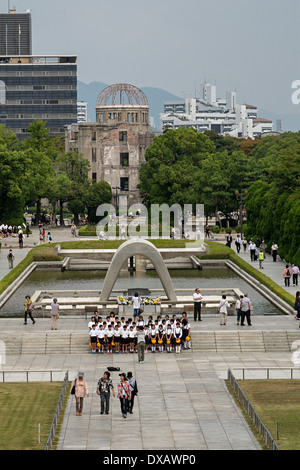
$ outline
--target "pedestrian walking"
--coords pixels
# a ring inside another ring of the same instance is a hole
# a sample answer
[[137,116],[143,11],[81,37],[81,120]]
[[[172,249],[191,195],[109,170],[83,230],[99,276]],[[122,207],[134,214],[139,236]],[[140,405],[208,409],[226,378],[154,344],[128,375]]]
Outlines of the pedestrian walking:
[[129,384],[125,373],[121,373],[120,376],[120,382],[118,383],[118,387],[117,398],[119,398],[120,402],[121,410],[123,418],[127,418],[128,404],[129,399],[130,400],[131,396],[131,392]]
[[55,329],[56,331],[57,329],[57,321],[59,317],[59,305],[56,298],[54,298],[52,303],[51,306],[51,330]]
[[76,225],[73,223],[71,227],[71,234],[73,237],[77,237],[76,230]]
[[100,395],[100,414],[109,414],[110,398],[110,392],[113,392],[112,393],[115,398],[115,393],[113,384],[111,379],[110,378],[110,372],[106,371],[105,371],[102,377],[99,379],[97,389],[97,394]]
[[135,396],[139,395],[138,394],[138,391],[136,379],[133,377],[132,372],[128,372],[127,375],[128,381],[130,388],[131,393],[130,398],[128,401],[128,411],[131,415],[133,413],[134,401]]
[[278,249],[278,245],[273,241],[271,248],[271,253],[273,258],[273,262],[276,262],[277,260]]
[[259,260],[259,267],[260,269],[264,269],[264,257],[265,257],[262,247],[259,252],[258,258]]
[[226,299],[226,295],[224,294],[223,293],[222,298],[219,304],[218,310],[220,314],[220,325],[226,325],[228,311],[227,313],[228,303],[228,302]]
[[201,321],[201,303],[203,298],[200,292],[199,288],[196,288],[194,294],[193,293],[194,311],[194,319],[196,322],[198,317],[198,321]]
[[244,294],[246,295],[241,299],[241,326],[244,326],[245,317],[246,318],[248,326],[252,326],[251,321],[250,312],[251,314],[251,303],[249,297],[248,299],[248,294]]
[[241,248],[241,245],[242,241],[240,235],[238,234],[235,241],[236,249],[237,253],[239,253]]
[[141,325],[137,327],[136,337],[137,339],[137,343],[138,359],[139,363],[144,363],[145,346],[146,338],[146,334],[144,328],[145,327]]
[[256,253],[256,246],[255,242],[251,239],[249,245],[250,257],[251,261],[255,261]]
[[24,304],[25,308],[24,325],[27,325],[27,315],[32,320],[32,324],[36,323],[32,315],[34,309],[33,306],[31,299],[29,295],[28,294],[25,298],[25,302]]
[[289,287],[290,286],[291,270],[290,271],[289,266],[288,263],[283,271],[283,273],[284,283],[285,287]]
[[292,265],[292,269],[291,270],[292,276],[293,286],[298,286],[298,279],[299,273],[299,269],[297,265]]
[[84,377],[84,372],[79,372],[77,377],[73,382],[71,388],[71,394],[75,394],[76,406],[76,416],[80,416],[82,415],[83,407],[83,403],[85,396],[89,397],[89,392],[87,383]]
[[15,258],[15,256],[12,250],[13,249],[10,249],[8,254],[7,256],[9,267],[9,269],[13,269],[13,262]]

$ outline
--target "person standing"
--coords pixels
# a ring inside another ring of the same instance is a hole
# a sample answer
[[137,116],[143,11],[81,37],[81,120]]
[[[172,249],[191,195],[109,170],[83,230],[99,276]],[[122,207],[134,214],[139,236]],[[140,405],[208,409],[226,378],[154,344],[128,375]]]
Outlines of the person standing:
[[27,315],[29,315],[29,317],[32,321],[32,324],[36,323],[35,322],[34,318],[32,316],[33,309],[33,305],[31,299],[29,295],[28,294],[25,298],[25,304],[24,302],[25,310],[24,325],[27,325]]
[[7,256],[9,267],[9,269],[13,269],[13,262],[15,258],[15,254],[14,256],[12,249],[10,249],[8,254]]
[[59,316],[59,305],[56,298],[54,298],[52,303],[51,306],[51,330],[55,329],[56,331],[57,329],[57,320]]
[[287,263],[286,267],[283,272],[284,283],[286,287],[289,287],[290,286],[291,270],[290,271],[289,266]]
[[244,294],[246,295],[241,299],[241,326],[244,326],[245,316],[247,321],[248,326],[252,326],[251,323],[250,313],[251,307],[251,303],[249,297],[248,299],[248,294]]
[[100,414],[103,414],[105,410],[105,414],[109,414],[110,395],[110,391],[112,391],[114,397],[115,397],[115,393],[112,381],[110,378],[110,372],[106,371],[105,371],[102,378],[99,379],[98,383],[97,392],[100,396],[100,400],[101,406]]
[[299,269],[297,265],[293,265],[291,270],[293,282],[293,286],[298,286],[298,279],[299,273]]
[[271,248],[271,253],[273,258],[273,262],[276,262],[277,260],[278,249],[278,245],[273,241]]
[[128,401],[129,401],[131,397],[131,393],[130,386],[127,380],[126,374],[121,372],[120,377],[120,382],[118,383],[118,387],[117,398],[119,398],[121,407],[121,410],[123,418],[127,418],[128,405]]
[[135,318],[140,316],[140,312],[141,298],[139,296],[138,292],[135,292],[135,293],[132,299],[133,301],[133,307],[134,311],[133,316]]
[[236,302],[236,310],[237,320],[237,324],[238,326],[241,318],[241,302],[243,298],[243,295],[240,295],[239,299]]
[[80,416],[82,415],[83,407],[83,403],[85,396],[89,397],[89,393],[87,383],[84,377],[84,373],[83,372],[79,372],[77,377],[73,382],[71,388],[71,392],[74,385],[75,387],[75,394],[74,392],[76,403],[76,416]]
[[193,295],[194,307],[194,320],[197,321],[197,317],[198,317],[198,321],[201,321],[201,303],[203,298],[201,294],[199,289],[197,288],[194,293]]
[[220,325],[226,325],[227,316],[228,312],[227,313],[228,301],[226,300],[226,296],[227,295],[223,294],[218,308],[220,315]]
[[141,325],[137,327],[137,330],[136,335],[137,341],[138,359],[139,363],[144,363],[145,345],[145,340],[146,334],[143,326]]
[[23,231],[21,230],[19,230],[18,234],[18,238],[19,248],[22,249],[23,247],[23,236],[24,238]]
[[133,377],[132,372],[128,372],[127,375],[129,386],[130,386],[131,396],[128,402],[128,411],[131,415],[133,413],[134,399],[134,397],[138,395],[138,391],[136,379]]

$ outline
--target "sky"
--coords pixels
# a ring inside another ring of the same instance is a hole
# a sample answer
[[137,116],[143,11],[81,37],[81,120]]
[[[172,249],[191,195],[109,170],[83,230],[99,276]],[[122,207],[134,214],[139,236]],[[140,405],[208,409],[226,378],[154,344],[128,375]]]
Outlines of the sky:
[[1,13],[7,13],[9,5],[21,13],[31,9],[33,36],[33,54],[74,54],[78,56],[78,79],[88,84],[97,81],[109,84],[124,82],[140,87],[154,87],[161,88],[182,97],[199,96],[201,83],[205,80],[217,86],[217,97],[225,97],[226,91],[237,90],[237,102],[251,104],[275,113],[300,114],[300,106],[292,102],[292,83],[300,78],[299,55],[299,30],[300,0],[125,0],[9,0],[1,0]]

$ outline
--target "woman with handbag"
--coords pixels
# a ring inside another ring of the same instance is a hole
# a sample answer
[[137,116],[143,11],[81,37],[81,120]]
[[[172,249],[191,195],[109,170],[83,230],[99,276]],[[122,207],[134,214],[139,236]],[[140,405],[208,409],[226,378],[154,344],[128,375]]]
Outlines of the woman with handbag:
[[89,397],[89,393],[87,383],[85,379],[84,378],[84,374],[83,372],[79,372],[77,377],[73,382],[71,387],[71,391],[70,393],[75,396],[76,404],[76,416],[80,416],[82,415],[83,407],[83,401],[85,396]]
[[122,416],[125,418],[127,417],[128,405],[128,403],[131,398],[131,393],[130,386],[127,380],[125,373],[121,373],[120,376],[120,382],[118,383],[118,387],[117,398],[119,398],[121,407]]

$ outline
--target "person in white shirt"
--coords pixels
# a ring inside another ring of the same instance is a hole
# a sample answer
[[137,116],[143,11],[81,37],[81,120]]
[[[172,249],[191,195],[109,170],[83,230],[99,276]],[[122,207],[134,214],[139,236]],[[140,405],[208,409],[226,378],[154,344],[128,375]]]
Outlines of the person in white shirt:
[[112,354],[112,344],[114,336],[114,331],[111,324],[109,324],[108,327],[107,331],[105,332],[105,336],[107,352],[108,354]]
[[141,299],[138,293],[139,292],[135,292],[134,296],[132,297],[133,303],[133,307],[134,311],[133,316],[134,318],[140,316],[140,311]]
[[176,353],[180,353],[181,351],[181,343],[182,333],[182,329],[180,326],[179,322],[177,322],[174,332],[175,341],[175,345]]
[[239,253],[241,248],[241,245],[242,241],[240,235],[238,234],[236,238],[235,242],[237,253]]
[[101,324],[97,333],[98,341],[99,345],[100,343],[99,349],[99,353],[104,353],[105,338],[105,334],[104,329],[102,324]]
[[118,324],[117,324],[114,329],[114,334],[115,352],[117,354],[119,354],[120,347],[121,333],[120,329]]
[[93,326],[89,333],[90,339],[90,346],[93,354],[97,353],[96,352],[97,342],[97,337],[96,326],[94,323]]
[[122,337],[121,342],[122,340],[122,353],[123,353],[127,354],[128,342],[128,332],[126,326],[123,327]]
[[251,238],[249,245],[250,257],[251,261],[255,261],[256,247],[256,245],[252,239]]
[[227,295],[223,294],[218,308],[220,315],[220,325],[226,325],[227,315],[228,314],[227,310],[228,306],[228,301],[226,300],[226,296]]
[[197,317],[198,317],[198,321],[201,321],[201,303],[203,298],[198,288],[196,288],[194,294],[193,293],[194,309],[194,320],[197,321]]

